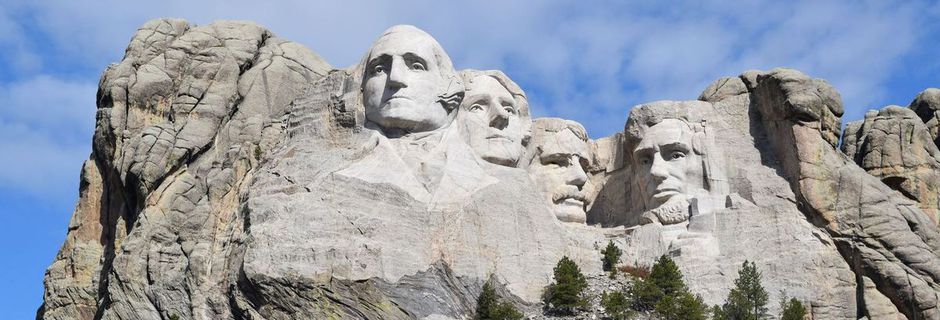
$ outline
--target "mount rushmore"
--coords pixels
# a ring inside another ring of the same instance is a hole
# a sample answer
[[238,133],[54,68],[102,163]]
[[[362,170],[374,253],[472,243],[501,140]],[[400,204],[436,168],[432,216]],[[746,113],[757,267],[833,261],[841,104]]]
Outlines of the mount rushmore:
[[532,118],[526,94],[507,74],[497,70],[457,70],[437,40],[413,26],[393,26],[378,37],[358,65],[336,69],[310,50],[249,22],[220,21],[199,27],[173,18],[147,22],[132,38],[121,62],[107,66],[99,85],[93,149],[81,172],[80,194],[65,242],[45,276],[45,293],[38,319],[189,319],[464,318],[471,315],[484,281],[498,283],[498,292],[520,306],[536,306],[558,260],[567,255],[587,274],[602,274],[599,249],[611,241],[624,251],[621,265],[649,266],[664,253],[678,262],[690,290],[715,305],[727,295],[742,261],[755,261],[773,302],[783,294],[805,301],[812,319],[940,319],[940,186],[940,89],[926,89],[908,107],[888,106],[842,128],[843,105],[839,93],[825,81],[791,69],[746,72],[712,82],[695,101],[657,101],[630,108],[622,133],[591,140],[581,123],[557,118]]

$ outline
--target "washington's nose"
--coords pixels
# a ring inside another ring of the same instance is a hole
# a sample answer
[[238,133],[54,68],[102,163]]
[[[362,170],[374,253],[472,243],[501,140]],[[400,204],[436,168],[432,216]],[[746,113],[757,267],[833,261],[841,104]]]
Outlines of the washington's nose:
[[650,175],[656,179],[660,181],[664,180],[668,175],[668,169],[664,160],[659,153],[655,153],[652,158],[652,163],[650,169]]
[[587,180],[587,176],[584,170],[581,165],[580,161],[580,157],[575,155],[576,156],[572,156],[570,164],[568,167],[566,181],[570,185],[575,185],[580,189],[585,184]]
[[406,77],[407,67],[402,59],[398,58],[392,60],[389,72],[387,86],[395,88],[404,88],[408,86],[407,84]]
[[495,128],[501,130],[508,126],[509,118],[509,113],[502,108],[501,106],[497,106],[491,113],[489,125],[490,127]]

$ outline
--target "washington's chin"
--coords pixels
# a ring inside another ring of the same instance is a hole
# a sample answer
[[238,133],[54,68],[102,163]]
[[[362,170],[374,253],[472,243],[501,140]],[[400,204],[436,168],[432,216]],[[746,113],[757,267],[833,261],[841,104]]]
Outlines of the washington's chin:
[[576,199],[569,198],[558,203],[554,204],[554,211],[556,218],[563,222],[582,223],[586,222],[586,214],[584,210],[584,202]]
[[505,166],[514,166],[518,161],[521,156],[521,152],[507,152],[504,148],[503,150],[497,149],[488,149],[480,153],[481,157],[488,162]]

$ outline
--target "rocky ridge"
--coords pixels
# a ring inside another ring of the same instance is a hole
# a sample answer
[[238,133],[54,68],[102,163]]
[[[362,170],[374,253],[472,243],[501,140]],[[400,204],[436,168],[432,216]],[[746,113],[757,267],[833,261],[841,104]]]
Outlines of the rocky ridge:
[[[940,317],[940,236],[938,229],[938,89],[925,90],[906,108],[895,106],[873,111],[841,132],[842,101],[830,84],[789,69],[751,71],[714,81],[695,101],[659,101],[631,108],[623,133],[590,141],[580,124],[560,119],[530,119],[524,93],[501,72],[447,73],[449,61],[423,66],[444,76],[449,94],[439,96],[449,119],[440,129],[403,133],[391,129],[403,122],[377,122],[368,95],[374,71],[396,78],[397,59],[381,70],[373,62],[372,53],[389,46],[437,44],[414,29],[394,27],[379,39],[361,64],[337,70],[304,46],[280,38],[251,22],[222,21],[199,27],[173,18],[148,21],[133,37],[121,62],[107,67],[100,82],[93,149],[81,172],[80,195],[62,248],[46,274],[44,300],[37,319],[223,319],[360,318],[380,319],[465,318],[471,315],[484,280],[496,281],[499,293],[527,311],[537,310],[541,289],[551,281],[552,268],[562,255],[575,259],[597,288],[604,288],[598,249],[611,240],[624,251],[623,265],[649,266],[663,253],[675,258],[691,290],[713,305],[725,297],[742,260],[756,261],[774,302],[781,290],[807,303],[813,319],[934,319]],[[513,100],[514,111],[490,110],[481,126],[529,133],[521,142],[508,135],[482,146],[473,141],[476,102],[485,102]],[[660,190],[676,177],[657,176],[658,160],[648,157],[682,143],[683,180],[665,202]],[[504,100],[485,96],[492,80],[507,90]],[[679,141],[661,141],[667,132],[681,132]],[[479,156],[486,148],[507,151]],[[508,150],[517,146],[525,153],[519,157]],[[583,219],[570,204],[581,205]]]

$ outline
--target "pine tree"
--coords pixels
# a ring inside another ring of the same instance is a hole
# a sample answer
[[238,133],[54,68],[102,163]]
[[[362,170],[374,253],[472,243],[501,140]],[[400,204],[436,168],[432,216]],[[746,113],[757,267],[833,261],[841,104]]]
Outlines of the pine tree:
[[739,277],[734,281],[735,287],[730,291],[727,299],[721,310],[721,317],[715,319],[738,320],[755,320],[766,319],[769,317],[766,305],[768,301],[768,295],[760,282],[761,275],[753,262],[745,261],[739,273]]
[[664,295],[661,289],[659,288],[648,279],[637,280],[633,282],[629,290],[630,295],[633,299],[631,304],[633,309],[639,311],[652,311],[658,301],[662,299]]
[[709,309],[700,296],[693,295],[687,291],[680,292],[666,296],[656,304],[655,310],[662,320],[706,320]]
[[575,262],[564,256],[558,263],[554,269],[554,282],[548,286],[543,294],[543,301],[549,310],[556,311],[565,314],[573,314],[576,308],[586,307],[587,302],[583,295],[583,291],[587,287],[587,283],[586,279]]
[[616,266],[619,262],[622,252],[611,240],[609,242],[605,249],[600,252],[603,254],[603,270],[611,272],[612,278],[617,272]]
[[632,298],[632,309],[639,311],[653,311],[662,319],[672,320],[677,319],[704,320],[711,311],[699,296],[690,293],[683,280],[682,274],[675,262],[669,257],[664,255],[659,258],[652,268],[649,277],[634,282],[630,289],[630,294]]
[[480,320],[515,320],[522,319],[523,315],[511,304],[507,302],[500,302],[494,288],[488,280],[484,285],[481,293],[478,297],[477,302],[476,315],[473,319]]
[[621,291],[615,291],[611,292],[603,292],[601,299],[601,304],[604,308],[605,312],[611,319],[618,320],[628,319],[632,314],[629,309],[629,304],[626,296]]
[[648,278],[651,283],[661,290],[663,295],[666,296],[674,294],[682,291],[686,291],[686,287],[682,278],[681,272],[676,264],[670,257],[663,254],[654,265]]
[[480,320],[485,319],[489,319],[489,311],[495,308],[498,304],[497,295],[489,280],[484,285],[480,294],[477,300],[476,314],[475,319]]
[[803,320],[806,314],[806,309],[800,301],[795,298],[792,298],[787,301],[781,304],[781,308],[782,312],[781,319],[784,320]]
[[630,293],[632,297],[632,305],[635,310],[640,311],[649,311],[654,309],[659,301],[665,297],[680,292],[687,291],[681,273],[676,264],[670,257],[663,254],[653,266],[649,276],[645,279],[634,282],[630,289]]

